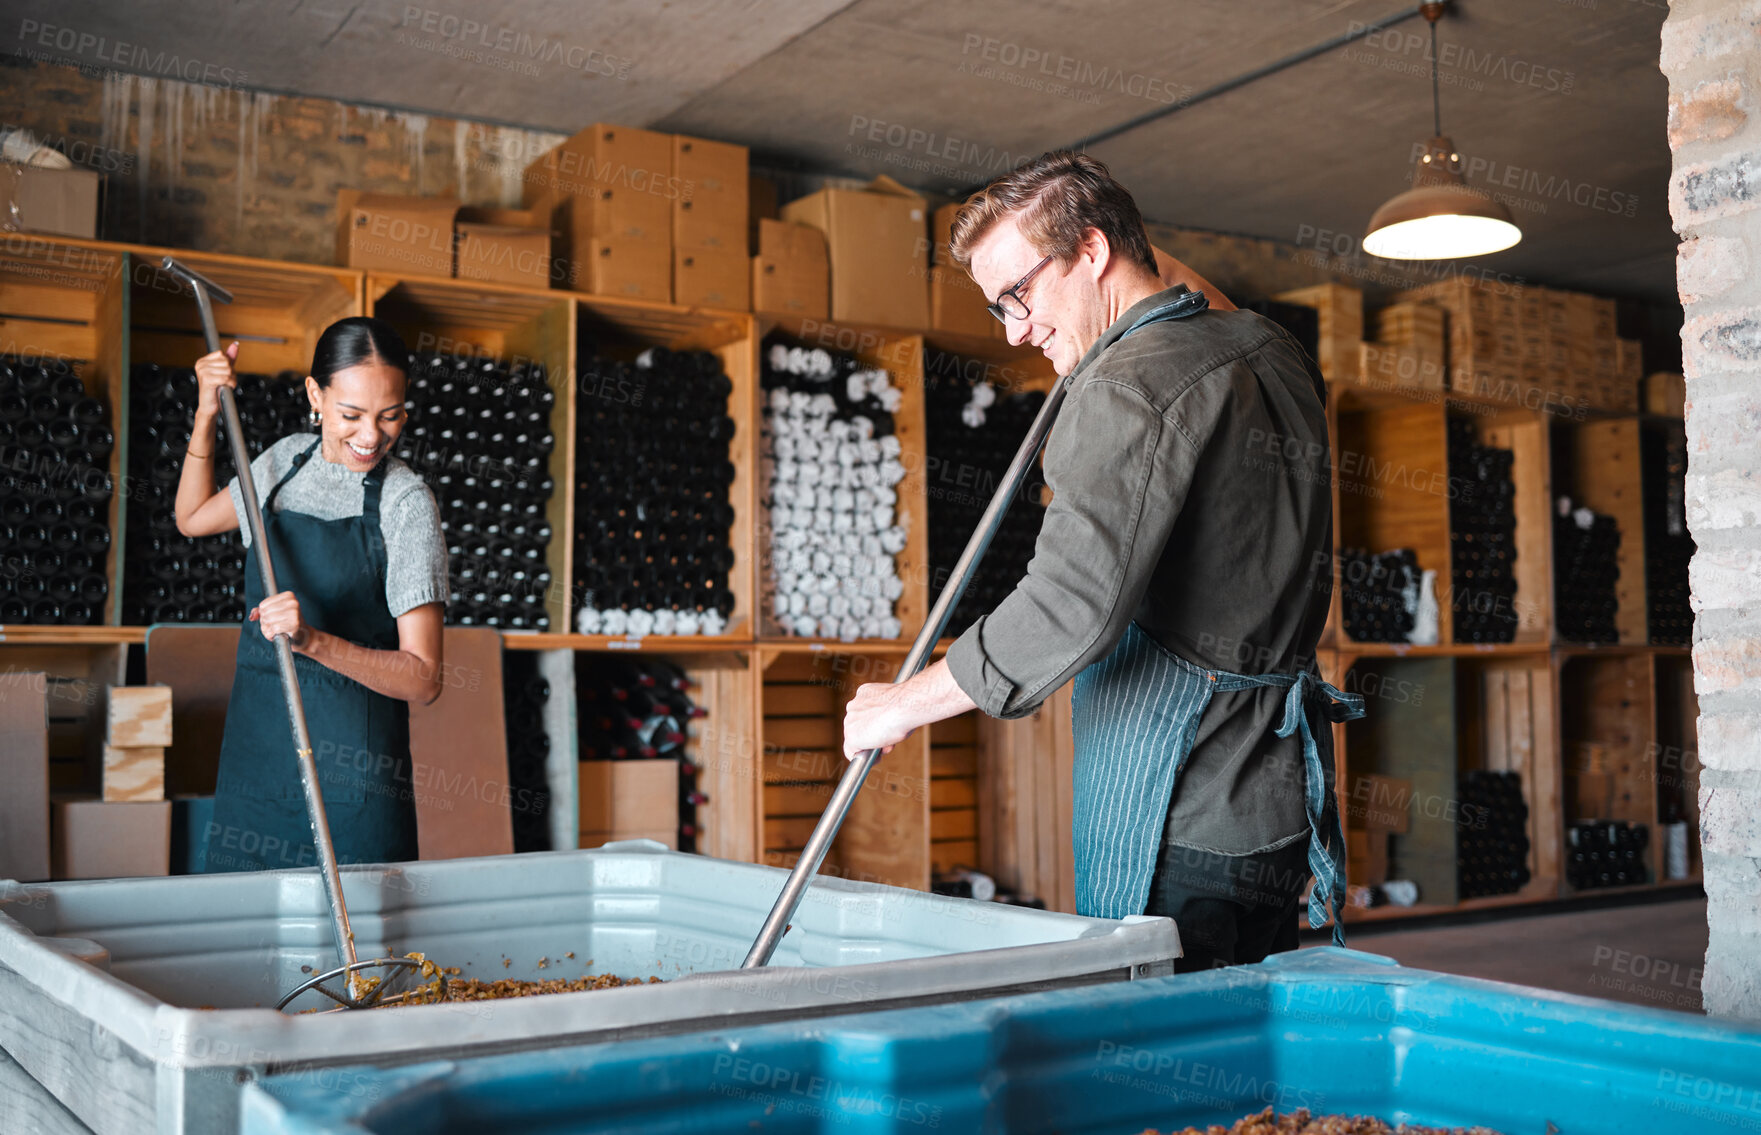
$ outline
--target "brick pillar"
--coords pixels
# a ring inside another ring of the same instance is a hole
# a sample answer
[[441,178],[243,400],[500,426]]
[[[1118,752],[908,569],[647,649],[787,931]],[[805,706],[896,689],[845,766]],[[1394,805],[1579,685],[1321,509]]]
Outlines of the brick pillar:
[[1700,701],[1699,735],[1701,834],[1711,933],[1703,983],[1704,1007],[1712,1015],[1761,1020],[1761,125],[1755,114],[1761,86],[1761,0],[1674,0],[1662,32],[1661,68],[1670,85],[1668,129],[1673,158],[1669,205],[1679,236],[1678,287],[1686,315],[1681,339],[1688,394],[1687,518],[1698,548],[1691,568],[1695,679]]

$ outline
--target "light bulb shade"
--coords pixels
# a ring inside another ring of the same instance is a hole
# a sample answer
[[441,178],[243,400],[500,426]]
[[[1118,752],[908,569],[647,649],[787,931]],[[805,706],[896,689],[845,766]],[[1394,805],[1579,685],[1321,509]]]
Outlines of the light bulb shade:
[[1425,154],[1417,161],[1412,188],[1383,203],[1371,219],[1362,247],[1368,254],[1387,259],[1412,260],[1450,259],[1490,254],[1514,246],[1523,236],[1505,208],[1487,193],[1468,187],[1456,166],[1459,156],[1448,137],[1432,138]]

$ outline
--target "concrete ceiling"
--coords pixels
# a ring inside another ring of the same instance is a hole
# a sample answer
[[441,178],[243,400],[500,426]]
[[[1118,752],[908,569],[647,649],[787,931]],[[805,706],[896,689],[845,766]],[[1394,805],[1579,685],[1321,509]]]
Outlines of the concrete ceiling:
[[[894,177],[935,191],[957,192],[1049,147],[1069,144],[1408,7],[1399,0],[846,0],[366,0],[122,0],[82,5],[60,0],[14,0],[14,26],[33,19],[244,72],[247,86],[568,132],[601,120],[742,141],[763,157],[809,170]],[[1557,285],[1673,301],[1675,240],[1667,209],[1666,83],[1656,65],[1666,0],[1458,0],[1439,29],[1443,125],[1470,163],[1470,182],[1506,196],[1526,239],[1476,266]],[[1415,19],[1093,146],[1155,221],[1349,250],[1377,205],[1406,185],[1414,145],[1432,132],[1425,23]]]

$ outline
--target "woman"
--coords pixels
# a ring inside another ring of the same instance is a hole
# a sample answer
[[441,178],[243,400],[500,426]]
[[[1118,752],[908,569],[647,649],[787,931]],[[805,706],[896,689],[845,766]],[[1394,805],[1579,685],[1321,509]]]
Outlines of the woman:
[[179,530],[194,538],[242,528],[248,551],[246,605],[258,631],[241,630],[205,866],[211,872],[310,866],[316,859],[273,639],[284,632],[291,642],[331,836],[339,863],[413,860],[418,857],[408,735],[408,703],[430,704],[441,692],[443,603],[447,594],[446,552],[436,502],[419,476],[389,454],[405,424],[406,347],[393,329],[379,320],[357,317],[338,321],[321,335],[305,385],[316,433],[284,437],[251,463],[279,593],[266,597],[237,479],[217,492],[213,472],[221,386],[234,386],[238,343],[198,360],[199,400],[175,503]]

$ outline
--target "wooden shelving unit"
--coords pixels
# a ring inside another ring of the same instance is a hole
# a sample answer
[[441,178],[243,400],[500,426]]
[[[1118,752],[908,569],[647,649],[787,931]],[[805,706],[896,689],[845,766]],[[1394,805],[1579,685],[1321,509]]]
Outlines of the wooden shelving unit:
[[[243,340],[242,370],[305,370],[317,332],[343,314],[374,313],[398,325],[417,352],[463,350],[544,360],[555,385],[550,632],[505,632],[504,649],[578,659],[618,651],[660,656],[687,668],[710,715],[694,724],[689,756],[702,767],[699,849],[711,855],[789,865],[843,773],[841,711],[860,683],[890,680],[931,602],[923,387],[941,377],[984,378],[1002,394],[1048,389],[1055,379],[1040,353],[992,338],[888,329],[484,284],[175,252],[240,297],[218,311],[221,334]],[[1368,694],[1370,718],[1335,730],[1337,776],[1376,771],[1415,778],[1415,790],[1453,799],[1457,772],[1477,768],[1519,770],[1530,809],[1531,882],[1518,894],[1455,902],[1452,833],[1443,826],[1414,832],[1408,855],[1427,864],[1418,907],[1350,911],[1355,922],[1573,898],[1563,873],[1572,745],[1602,744],[1623,771],[1622,816],[1656,826],[1667,808],[1697,821],[1692,663],[1687,647],[1646,645],[1644,522],[1640,450],[1645,431],[1680,427],[1666,419],[1598,416],[1563,418],[1470,395],[1336,389],[1328,406],[1335,454],[1335,547],[1412,548],[1439,579],[1442,636],[1436,646],[1350,642],[1340,625],[1339,586],[1318,661],[1332,682]],[[576,417],[589,397],[572,378],[590,354],[629,358],[648,345],[716,352],[731,380],[734,615],[724,636],[631,637],[574,635],[573,530],[580,499],[574,469]],[[782,635],[764,603],[770,548],[759,453],[761,345],[772,332],[885,367],[907,396],[895,419],[908,475],[898,489],[908,544],[898,556],[900,639],[846,643]],[[1070,716],[1067,689],[1023,720],[957,719],[924,732],[883,758],[832,852],[829,872],[923,888],[935,871],[970,865],[1055,909],[1075,909],[1070,846]],[[36,241],[0,255],[0,332],[80,361],[81,380],[110,401],[118,440],[108,473],[125,484],[129,364],[148,361],[187,366],[202,351],[194,306],[153,267],[168,249],[86,241]],[[1481,441],[1515,452],[1518,632],[1514,643],[1456,643],[1452,613],[1446,433],[1450,414],[1468,414]],[[1559,642],[1553,618],[1552,501],[1560,493],[1620,520],[1623,552],[1618,644],[1593,646]],[[120,491],[113,498],[112,600],[105,627],[0,626],[0,664],[85,679],[116,670],[147,629],[121,625],[121,561],[128,538]],[[569,772],[577,752],[552,748],[553,772]],[[1651,878],[1663,879],[1662,841],[1652,841]]]

